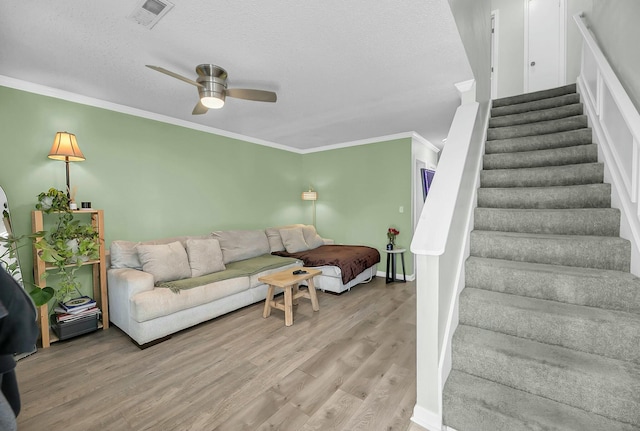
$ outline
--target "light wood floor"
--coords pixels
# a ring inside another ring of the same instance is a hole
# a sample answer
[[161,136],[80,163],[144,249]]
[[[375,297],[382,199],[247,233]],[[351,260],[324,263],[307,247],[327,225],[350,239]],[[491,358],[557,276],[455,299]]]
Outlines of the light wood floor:
[[19,361],[17,370],[23,406],[18,422],[19,431],[132,430],[290,430],[294,431],[329,430],[408,430],[415,397],[415,282],[388,284],[380,276],[367,285],[360,285],[341,295],[319,292],[320,312],[312,313],[310,301],[301,299],[294,312],[294,326],[284,327],[282,311],[274,310],[270,318],[262,319],[263,303],[255,304],[174,335],[171,339],[141,351],[116,327],[55,344]]

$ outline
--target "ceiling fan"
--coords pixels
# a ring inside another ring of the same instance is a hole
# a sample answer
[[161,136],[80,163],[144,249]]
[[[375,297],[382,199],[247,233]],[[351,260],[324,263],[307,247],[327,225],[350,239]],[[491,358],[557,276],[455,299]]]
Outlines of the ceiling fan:
[[146,65],[147,67],[170,76],[181,80],[197,87],[200,98],[192,113],[194,115],[204,114],[210,109],[218,109],[223,107],[226,97],[265,102],[276,102],[277,96],[275,92],[253,89],[227,88],[227,80],[228,74],[224,68],[211,64],[201,64],[196,67],[196,72],[198,76],[195,81],[181,75],[158,66]]

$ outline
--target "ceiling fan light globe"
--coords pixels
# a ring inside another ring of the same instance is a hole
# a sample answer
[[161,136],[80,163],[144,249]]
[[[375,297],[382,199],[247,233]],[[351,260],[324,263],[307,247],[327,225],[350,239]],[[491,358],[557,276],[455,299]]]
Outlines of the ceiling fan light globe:
[[224,100],[216,97],[202,97],[201,99],[201,103],[205,106],[210,109],[219,109],[223,107],[225,102]]

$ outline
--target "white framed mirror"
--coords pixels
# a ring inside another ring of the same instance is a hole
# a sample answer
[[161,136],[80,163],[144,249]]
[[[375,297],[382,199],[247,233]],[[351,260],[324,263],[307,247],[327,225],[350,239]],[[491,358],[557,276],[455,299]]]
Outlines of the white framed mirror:
[[0,232],[0,265],[16,279],[20,285],[24,287],[23,283],[21,270],[18,255],[16,249],[16,244],[12,242],[13,236],[12,224],[11,219],[8,201],[4,190],[0,186],[0,209],[1,213]]

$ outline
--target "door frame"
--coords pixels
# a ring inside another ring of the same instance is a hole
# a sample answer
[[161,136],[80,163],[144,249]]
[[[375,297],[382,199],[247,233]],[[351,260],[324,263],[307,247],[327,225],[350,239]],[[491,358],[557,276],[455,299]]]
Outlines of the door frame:
[[[559,85],[561,86],[566,84],[566,56],[567,34],[566,28],[567,14],[567,4],[566,0],[558,0],[559,4],[560,15],[559,32],[560,30],[561,39],[559,42],[559,55],[560,61],[558,73],[559,75]],[[524,0],[524,80],[523,84],[525,93],[529,92],[529,8],[529,4],[531,0]]]

